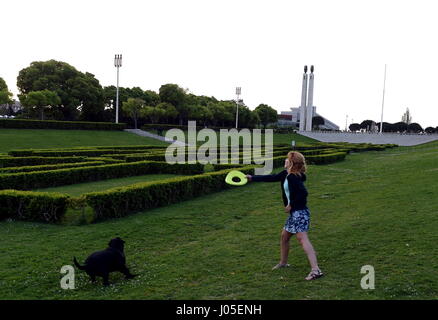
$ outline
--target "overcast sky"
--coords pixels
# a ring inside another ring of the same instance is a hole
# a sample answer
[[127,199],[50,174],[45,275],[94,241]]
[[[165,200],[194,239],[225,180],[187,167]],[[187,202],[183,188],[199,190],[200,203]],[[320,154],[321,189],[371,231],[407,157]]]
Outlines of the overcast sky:
[[2,43],[0,53],[0,77],[4,78],[13,93],[17,95],[16,80],[18,72],[32,62],[53,59],[65,61],[83,72],[92,72],[103,86],[116,85],[116,70],[113,64],[114,54],[123,53],[123,65],[120,71],[120,87],[138,87],[157,91],[162,84],[175,83],[195,94],[213,96],[220,100],[235,99],[235,86],[242,87],[242,99],[251,110],[261,103],[271,105],[280,113],[300,104],[302,71],[305,64],[315,66],[314,104],[318,113],[337,124],[344,130],[348,114],[348,124],[368,119],[380,121],[385,62],[387,69],[384,121],[399,122],[406,108],[410,109],[413,119],[424,127],[438,125],[438,51],[436,31],[438,26],[434,1],[372,0],[363,1],[315,0],[290,1],[222,0],[159,0],[155,1],[119,0],[77,0],[73,1],[53,0],[1,0],[1,16]]

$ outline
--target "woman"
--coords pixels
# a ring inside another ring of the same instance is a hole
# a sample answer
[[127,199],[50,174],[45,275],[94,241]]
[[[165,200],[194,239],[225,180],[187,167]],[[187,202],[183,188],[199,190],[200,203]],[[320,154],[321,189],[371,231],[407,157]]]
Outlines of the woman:
[[303,183],[306,179],[306,166],[304,156],[298,152],[292,151],[288,153],[284,166],[285,170],[275,175],[247,175],[248,181],[261,182],[270,182],[281,181],[282,195],[285,207],[285,212],[289,214],[281,234],[281,239],[280,243],[281,249],[281,260],[272,270],[289,266],[288,262],[289,245],[289,241],[292,235],[296,234],[297,239],[306,253],[311,267],[311,271],[305,279],[312,280],[322,277],[323,274],[318,265],[315,251],[308,237],[307,233],[310,223],[310,212],[307,206],[307,197],[308,193]]

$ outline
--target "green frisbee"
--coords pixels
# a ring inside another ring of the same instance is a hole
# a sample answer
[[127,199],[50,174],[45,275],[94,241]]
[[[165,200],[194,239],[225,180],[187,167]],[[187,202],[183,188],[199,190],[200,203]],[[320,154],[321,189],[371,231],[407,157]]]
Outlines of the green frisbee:
[[[225,182],[228,184],[236,186],[240,186],[245,185],[248,181],[245,174],[239,171],[235,170],[233,170],[228,173],[225,179]],[[239,180],[240,181],[235,181],[235,180]]]

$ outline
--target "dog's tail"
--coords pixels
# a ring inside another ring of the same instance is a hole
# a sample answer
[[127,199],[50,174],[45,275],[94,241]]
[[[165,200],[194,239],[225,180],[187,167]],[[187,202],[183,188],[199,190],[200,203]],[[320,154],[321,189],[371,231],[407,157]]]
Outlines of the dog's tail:
[[75,256],[73,259],[73,261],[74,263],[77,268],[81,270],[85,270],[86,268],[85,266],[81,266],[78,262]]

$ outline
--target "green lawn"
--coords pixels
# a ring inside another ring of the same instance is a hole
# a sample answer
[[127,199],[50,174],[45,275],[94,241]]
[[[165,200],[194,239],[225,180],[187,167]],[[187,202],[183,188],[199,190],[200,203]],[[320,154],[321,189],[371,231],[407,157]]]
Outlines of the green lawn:
[[[326,276],[314,282],[303,281],[309,270],[304,253],[293,238],[290,257],[291,268],[271,271],[272,266],[279,260],[279,236],[286,217],[283,211],[279,185],[275,183],[252,183],[189,201],[132,215],[125,218],[80,226],[69,226],[5,221],[0,223],[0,299],[293,299],[438,299],[438,235],[438,141],[414,148],[397,148],[381,152],[354,153],[347,156],[345,161],[329,165],[309,167],[307,184],[312,220],[309,236],[318,254],[320,265]],[[111,274],[112,285],[105,289],[99,284],[91,284],[84,273],[77,271],[76,290],[64,291],[59,286],[61,266],[72,263],[73,255],[82,261],[93,251],[103,249],[111,238],[118,236],[126,240],[126,253],[128,265],[139,277],[128,281],[119,274]],[[376,275],[375,290],[363,290],[360,286],[362,265],[374,265]]]
[[110,179],[101,181],[89,182],[63,186],[32,190],[32,191],[51,192],[56,192],[65,193],[75,197],[85,193],[105,190],[116,187],[120,187],[136,183],[142,182],[155,181],[180,176],[173,174],[149,174],[147,175],[135,176],[123,178]]
[[119,131],[80,130],[55,130],[33,129],[0,129],[0,153],[6,153],[11,150],[15,149],[40,148],[62,148],[86,146],[104,146],[127,145],[160,145],[167,146],[167,143],[154,139],[146,137],[142,137],[129,132]]

